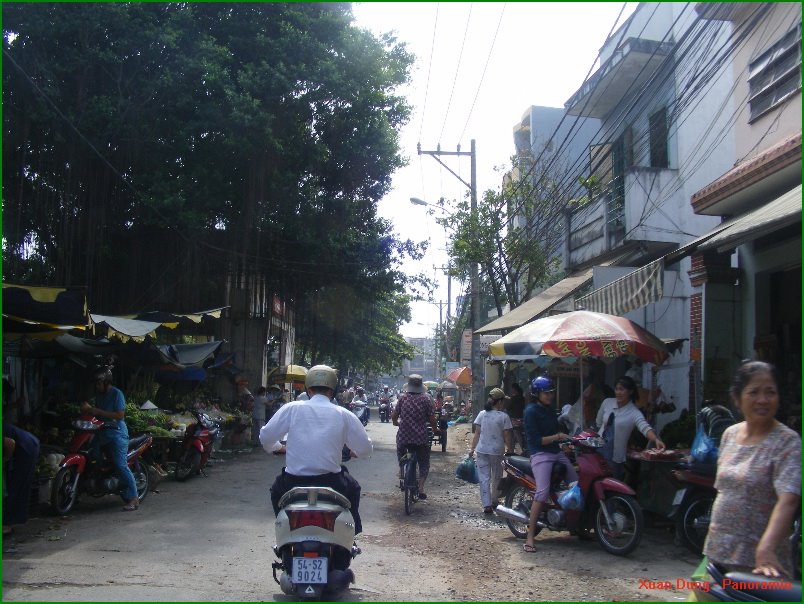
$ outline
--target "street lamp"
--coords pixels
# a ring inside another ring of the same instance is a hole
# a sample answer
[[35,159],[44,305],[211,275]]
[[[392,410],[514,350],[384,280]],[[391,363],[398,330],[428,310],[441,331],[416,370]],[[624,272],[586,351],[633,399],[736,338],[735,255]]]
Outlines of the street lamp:
[[[459,145],[456,151],[442,151],[439,143],[436,150],[422,150],[421,143],[417,144],[418,155],[426,154],[431,156],[469,189],[470,193],[470,207],[471,217],[473,221],[477,219],[477,186],[476,163],[476,143],[472,138],[469,152],[461,151]],[[477,331],[480,325],[479,265],[472,261],[470,269],[471,307],[471,328],[472,332],[471,343],[472,399],[472,411],[475,417],[482,407],[483,381],[479,345],[479,335]],[[440,159],[441,156],[470,156],[470,178],[469,182],[455,172]],[[420,204],[411,198],[412,203]]]
[[419,198],[414,197],[410,197],[410,202],[415,205],[423,205],[421,206],[433,205]]

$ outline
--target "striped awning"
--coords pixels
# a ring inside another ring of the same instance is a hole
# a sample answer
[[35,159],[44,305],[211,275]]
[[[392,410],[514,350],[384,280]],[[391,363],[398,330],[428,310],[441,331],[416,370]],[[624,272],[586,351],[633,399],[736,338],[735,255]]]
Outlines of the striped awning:
[[586,310],[620,316],[626,313],[661,299],[663,292],[664,259],[660,258],[576,300],[575,305],[576,310]]

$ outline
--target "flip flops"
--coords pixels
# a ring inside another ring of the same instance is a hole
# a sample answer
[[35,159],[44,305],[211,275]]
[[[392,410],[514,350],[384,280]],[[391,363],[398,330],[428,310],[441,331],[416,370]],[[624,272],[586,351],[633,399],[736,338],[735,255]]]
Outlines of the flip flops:
[[524,544],[523,545],[523,551],[527,553],[536,553],[538,549],[534,546],[526,543]]

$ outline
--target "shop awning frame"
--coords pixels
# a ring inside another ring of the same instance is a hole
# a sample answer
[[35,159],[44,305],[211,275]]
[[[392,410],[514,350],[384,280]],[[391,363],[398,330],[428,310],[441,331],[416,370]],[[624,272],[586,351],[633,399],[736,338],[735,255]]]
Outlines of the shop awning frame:
[[802,185],[799,185],[770,202],[740,216],[724,222],[714,229],[656,260],[578,299],[575,304],[575,308],[616,315],[621,315],[661,299],[662,295],[664,268],[699,250],[715,249],[719,252],[725,252],[754,239],[801,221],[802,207]]
[[546,311],[564,301],[576,291],[589,283],[592,279],[593,271],[591,268],[585,271],[569,276],[543,291],[505,314],[474,332],[480,334],[517,328],[534,319]]

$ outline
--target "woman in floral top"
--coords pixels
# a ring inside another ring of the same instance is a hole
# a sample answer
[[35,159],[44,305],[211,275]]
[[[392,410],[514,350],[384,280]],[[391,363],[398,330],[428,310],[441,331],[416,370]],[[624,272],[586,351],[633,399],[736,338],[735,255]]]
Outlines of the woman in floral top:
[[439,432],[436,424],[434,403],[423,385],[422,377],[417,374],[410,374],[405,393],[399,398],[391,416],[393,425],[399,426],[396,439],[398,461],[402,458],[407,447],[415,448],[419,465],[418,498],[422,500],[428,498],[424,491],[424,484],[429,472],[430,448],[430,441],[426,427],[428,421],[434,433]]
[[779,404],[778,383],[774,368],[768,363],[753,361],[743,364],[738,370],[730,392],[737,408],[746,420],[728,428],[722,435],[715,486],[718,494],[713,505],[709,530],[703,551],[711,561],[730,570],[749,571],[773,577],[783,576],[792,577],[792,564],[789,539],[794,515],[799,505],[801,489],[801,439],[799,435],[775,419]]

